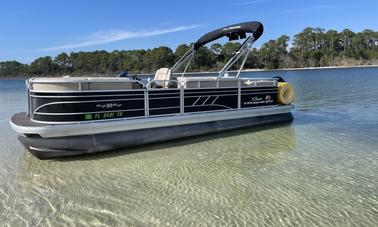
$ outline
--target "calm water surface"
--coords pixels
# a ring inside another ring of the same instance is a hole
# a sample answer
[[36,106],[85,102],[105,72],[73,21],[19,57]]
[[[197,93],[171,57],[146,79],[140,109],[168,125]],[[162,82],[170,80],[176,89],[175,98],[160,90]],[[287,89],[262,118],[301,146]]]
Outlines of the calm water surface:
[[142,226],[161,225],[182,226],[206,224],[216,226],[378,226],[378,68],[324,70],[256,73],[248,76],[264,76],[281,75],[293,84],[297,91],[296,107],[293,124],[282,124],[182,140],[121,151],[59,160],[40,161],[30,154],[19,144],[8,122],[11,114],[25,109],[24,81],[0,81],[0,224],[6,226],[64,226],[118,226],[123,225]]

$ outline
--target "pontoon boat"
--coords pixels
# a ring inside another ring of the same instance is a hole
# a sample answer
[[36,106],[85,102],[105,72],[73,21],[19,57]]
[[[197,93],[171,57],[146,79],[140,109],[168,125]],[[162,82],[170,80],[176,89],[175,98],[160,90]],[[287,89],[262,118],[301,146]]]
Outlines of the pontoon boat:
[[[125,148],[150,143],[252,126],[277,122],[292,121],[291,109],[294,96],[292,87],[278,78],[240,78],[240,73],[252,48],[252,43],[263,34],[263,25],[258,22],[248,22],[220,28],[201,37],[172,68],[164,68],[157,70],[154,79],[146,82],[126,77],[72,77],[50,78],[33,78],[26,81],[28,102],[28,111],[15,114],[11,119],[11,126],[19,134],[19,139],[28,150],[39,158],[48,158],[93,153]],[[226,35],[230,40],[245,39],[242,45],[217,76],[188,76],[186,72],[193,56],[200,47]],[[240,59],[241,67],[233,76],[227,75],[231,68]],[[184,69],[182,73],[176,73],[180,67]]]

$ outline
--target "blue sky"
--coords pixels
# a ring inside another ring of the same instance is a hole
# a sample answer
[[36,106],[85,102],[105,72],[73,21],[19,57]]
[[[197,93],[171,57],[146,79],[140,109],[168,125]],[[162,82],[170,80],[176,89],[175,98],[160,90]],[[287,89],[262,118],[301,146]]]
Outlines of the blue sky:
[[17,60],[24,63],[29,63],[39,56],[54,56],[61,52],[103,50],[151,48],[164,45],[174,48],[179,44],[193,42],[206,32],[229,24],[247,21],[261,21],[264,25],[265,31],[262,37],[256,44],[258,46],[270,39],[274,39],[283,34],[292,35],[299,32],[309,26],[340,30],[348,28],[354,31],[360,31],[366,28],[378,30],[378,0],[361,0],[357,1],[341,0],[322,0],[314,1],[294,0],[290,1],[268,0],[216,0],[206,1],[202,0],[180,1],[156,1],[78,0],[74,1],[40,0],[31,1],[9,0],[0,2],[0,61],[9,60]]

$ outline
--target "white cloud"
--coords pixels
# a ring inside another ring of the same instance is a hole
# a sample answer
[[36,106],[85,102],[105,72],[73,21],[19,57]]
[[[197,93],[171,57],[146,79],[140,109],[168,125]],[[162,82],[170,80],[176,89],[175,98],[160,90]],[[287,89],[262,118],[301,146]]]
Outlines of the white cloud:
[[173,28],[156,30],[152,31],[129,31],[117,30],[99,31],[80,41],[75,43],[71,43],[50,47],[44,48],[39,51],[53,51],[71,49],[79,48],[83,47],[99,45],[127,39],[136,38],[156,36],[165,34],[194,29],[199,27],[202,25],[191,25],[189,26],[181,26]]
[[250,1],[235,3],[231,5],[233,6],[241,6],[250,5],[262,3],[270,1],[271,0],[252,0],[254,1]]

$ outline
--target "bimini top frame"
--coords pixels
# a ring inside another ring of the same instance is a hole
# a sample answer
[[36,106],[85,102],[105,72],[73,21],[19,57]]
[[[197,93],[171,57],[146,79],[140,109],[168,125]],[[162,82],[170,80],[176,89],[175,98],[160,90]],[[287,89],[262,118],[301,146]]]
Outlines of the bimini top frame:
[[[241,71],[247,59],[249,54],[252,49],[252,44],[262,35],[263,31],[263,25],[259,22],[247,22],[245,23],[241,23],[228,26],[215,30],[204,35],[193,44],[189,49],[172,68],[172,72],[176,71],[180,66],[186,63],[184,70],[181,76],[184,76],[196,51],[197,50],[204,45],[225,36],[229,38],[230,41],[235,40],[247,38],[233,56],[221,70],[219,73],[218,77],[223,77],[225,73],[234,64],[244,55],[244,58],[236,76],[239,77]],[[247,37],[246,33],[250,33],[251,34]]]

